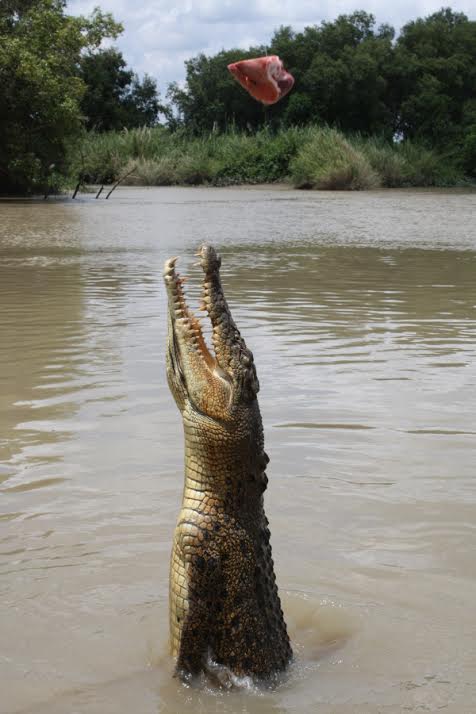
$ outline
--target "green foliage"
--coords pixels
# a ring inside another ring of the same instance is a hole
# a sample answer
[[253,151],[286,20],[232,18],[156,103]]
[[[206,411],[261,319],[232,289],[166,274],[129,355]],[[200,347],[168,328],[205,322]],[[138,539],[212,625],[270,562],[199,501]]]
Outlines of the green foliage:
[[90,17],[72,17],[65,14],[63,0],[10,0],[0,6],[0,134],[2,138],[0,145],[0,192],[21,192],[39,190],[50,184],[55,172],[61,173],[64,164],[67,140],[77,135],[81,127],[79,106],[85,85],[76,73],[81,52],[85,49],[98,47],[104,37],[116,37],[122,28],[114,22],[111,16],[96,9]]
[[469,128],[463,143],[461,153],[461,164],[467,175],[476,178],[476,124],[475,124]]
[[132,70],[126,68],[126,63],[121,53],[113,47],[96,52],[90,51],[82,56],[80,66],[80,76],[87,87],[81,102],[81,109],[85,117],[86,128],[105,131],[152,125],[156,123],[160,106],[156,82],[146,74],[142,82]]
[[379,175],[383,186],[392,188],[416,186],[421,187],[458,185],[464,183],[463,173],[457,167],[454,161],[449,160],[448,157],[429,149],[420,143],[409,140],[393,144],[383,139],[373,137],[365,140],[360,137],[353,140],[366,157],[372,167]]
[[380,183],[379,175],[375,172],[363,152],[354,146],[341,134],[334,129],[326,128],[319,128],[312,133],[310,140],[303,145],[295,159],[291,163],[291,172],[294,185],[299,188],[310,188],[334,190],[357,190],[377,188]]
[[461,145],[466,126],[466,118],[476,95],[476,22],[470,20],[463,14],[445,8],[426,18],[413,21],[404,26],[395,46],[395,67],[391,78],[396,106],[396,129],[407,138],[414,139],[434,148],[447,149],[449,144],[455,147]]
[[[267,50],[280,56],[296,80],[294,90],[279,103],[264,109],[237,84],[225,69],[227,64],[238,59],[264,54],[264,47],[223,51],[210,58],[202,54],[186,62],[186,83],[184,89],[172,84],[168,95],[174,116],[173,126],[180,125],[195,133],[236,128],[253,132],[265,124],[274,128],[296,125],[325,124],[347,133],[384,137],[389,143],[396,137],[447,153],[451,163],[455,163],[469,175],[475,176],[474,143],[476,80],[476,22],[447,7],[430,16],[407,24],[395,41],[395,30],[388,25],[376,26],[374,16],[363,11],[337,17],[335,21],[307,27],[300,33],[289,27],[280,27],[274,34]],[[401,160],[393,153],[387,172],[389,182],[400,185]]]
[[393,31],[389,32],[387,27],[376,29],[373,15],[360,11],[349,15],[341,15],[334,23],[323,23],[320,28],[306,28],[299,39],[308,48],[309,58],[303,70],[297,88],[311,99],[314,111],[322,121],[348,131],[359,131],[365,134],[388,132],[391,125],[391,117],[385,102],[386,84],[386,75],[392,60],[392,41]]
[[[84,133],[80,142],[72,142],[69,147],[69,160],[70,172],[73,177],[82,176],[85,183],[110,183],[126,172],[125,167],[131,159],[135,165],[153,157],[159,157],[170,150],[170,133],[162,127],[149,128],[143,127],[138,129],[99,133],[95,132]],[[148,181],[145,185],[150,185]]]
[[356,137],[355,142],[366,158],[375,172],[379,175],[382,186],[390,188],[395,188],[402,187],[407,185],[407,163],[401,151],[398,150],[398,145],[395,145],[383,139],[374,137],[364,140],[360,137]]
[[80,173],[91,183],[110,182],[135,169],[125,183],[140,185],[223,185],[289,181],[298,187],[361,190],[383,185],[388,187],[449,185],[462,182],[462,175],[449,160],[413,142],[391,143],[382,138],[346,137],[336,130],[314,126],[284,129],[274,132],[267,128],[253,134],[232,130],[221,134],[214,132],[197,137],[182,131],[173,132],[163,127],[143,128],[129,131],[85,134],[82,144],[72,148],[74,175]]
[[153,186],[166,186],[173,185],[178,183],[178,177],[176,169],[176,159],[172,156],[167,156],[156,160],[150,159],[131,160],[125,165],[124,174],[134,170],[127,180],[128,185]]
[[159,102],[159,95],[156,81],[146,73],[141,81],[137,75],[134,73],[130,89],[124,100],[125,117],[124,126],[130,128],[141,126],[150,126],[157,123],[158,113],[162,108]]
[[208,131],[216,127],[223,130],[231,125],[243,129],[257,128],[266,123],[273,125],[314,122],[319,119],[347,130],[357,130],[367,133],[388,130],[390,119],[384,98],[386,87],[385,74],[392,60],[392,46],[393,30],[386,25],[376,30],[373,16],[360,11],[349,15],[342,15],[334,22],[306,28],[302,33],[294,33],[290,27],[282,27],[273,35],[268,52],[279,54],[296,79],[295,90],[281,102],[265,109],[243,91],[226,69],[228,64],[237,60],[264,54],[267,48],[261,47],[223,51],[212,57],[201,55],[186,62],[186,86],[183,90],[175,84],[169,88],[169,98],[185,126],[195,131]]
[[[283,180],[291,174],[297,185],[346,188],[375,186],[446,185],[476,176],[476,22],[448,8],[406,24],[396,39],[393,27],[376,24],[373,16],[361,10],[296,32],[286,25],[277,29],[268,47],[222,50],[212,57],[201,54],[186,62],[186,86],[169,85],[167,107],[160,104],[155,81],[146,75],[142,81],[127,67],[119,50],[99,48],[104,37],[116,37],[123,28],[97,9],[89,18],[67,16],[65,0],[0,0],[0,192],[25,192],[60,186],[67,171],[88,181],[109,181],[135,165],[133,180],[148,183],[221,184]],[[266,53],[279,54],[296,79],[294,90],[276,105],[265,108],[249,96],[227,71],[229,62]],[[159,111],[167,116],[168,128],[136,129],[155,125]],[[84,125],[93,132],[84,136]]]
[[444,156],[412,141],[408,140],[399,147],[399,151],[405,162],[405,185],[428,186],[448,186],[463,183],[463,178],[461,174],[453,164]]
[[286,176],[291,158],[296,154],[306,130],[292,129],[274,134],[267,129],[251,134],[231,130],[225,134],[211,133],[198,137],[190,136],[183,132],[172,132],[162,127],[107,133],[88,133],[79,147],[71,147],[73,171],[80,173],[90,182],[108,182],[127,171],[127,166],[137,166],[131,182],[149,185],[187,184],[209,183],[223,185],[239,183],[255,183],[281,180]]
[[176,82],[169,86],[168,97],[178,114],[179,121],[196,134],[205,131],[224,130],[233,126],[245,129],[257,128],[264,123],[264,109],[242,89],[227,70],[227,65],[240,59],[252,57],[265,52],[265,48],[260,47],[247,50],[235,49],[220,52],[212,58],[202,54],[186,62],[187,90],[183,90]]

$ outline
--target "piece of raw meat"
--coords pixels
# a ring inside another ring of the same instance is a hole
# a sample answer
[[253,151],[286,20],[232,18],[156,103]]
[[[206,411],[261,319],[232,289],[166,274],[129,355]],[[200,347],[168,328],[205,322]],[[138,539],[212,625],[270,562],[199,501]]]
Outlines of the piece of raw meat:
[[272,55],[263,57],[235,62],[228,65],[228,69],[242,86],[256,99],[267,105],[274,104],[282,98],[290,91],[294,84],[294,77],[285,70],[282,62],[278,56]]

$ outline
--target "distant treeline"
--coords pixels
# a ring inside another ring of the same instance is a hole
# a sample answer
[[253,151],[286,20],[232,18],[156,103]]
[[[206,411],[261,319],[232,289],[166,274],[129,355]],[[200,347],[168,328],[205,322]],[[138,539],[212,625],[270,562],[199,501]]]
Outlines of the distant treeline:
[[[126,64],[116,48],[100,49],[103,38],[116,38],[123,29],[110,15],[97,10],[89,17],[66,16],[64,0],[1,0],[0,13],[0,193],[29,192],[60,187],[67,179],[116,178],[129,161],[159,163],[165,156],[146,154],[124,151],[124,144],[141,134],[133,131],[128,139],[122,130],[156,126],[157,145],[175,147],[169,157],[170,174],[178,184],[188,151],[190,166],[201,140],[200,156],[207,156],[211,183],[246,181],[251,169],[220,178],[220,171],[227,173],[217,145],[219,133],[225,133],[230,146],[239,139],[250,148],[254,141],[258,174],[264,180],[275,180],[276,170],[263,171],[262,153],[273,152],[273,145],[288,146],[286,160],[280,154],[278,175],[281,179],[311,134],[320,147],[313,160],[321,161],[324,147],[341,137],[348,147],[339,154],[349,156],[348,146],[358,152],[371,145],[389,160],[390,153],[402,170],[394,185],[415,185],[417,173],[409,170],[417,155],[440,165],[437,179],[425,183],[449,183],[461,176],[476,179],[476,22],[448,8],[405,25],[397,36],[390,25],[377,26],[372,15],[361,11],[295,32],[290,26],[277,29],[267,46],[226,50],[210,57],[202,54],[186,62],[186,84],[170,84],[165,101],[160,99],[155,81],[146,76],[141,80]],[[281,102],[266,109],[246,94],[227,71],[227,63],[267,53],[278,54],[296,79],[294,90]],[[99,135],[113,131],[121,133],[115,139],[107,133],[110,155],[103,167],[115,165],[115,170],[98,172],[90,166],[90,146],[100,147]],[[320,186],[320,180],[301,180],[296,184]],[[388,183],[380,170],[378,183]],[[258,131],[260,139],[246,139]]]
[[[179,122],[195,133],[234,126],[244,129],[256,129],[266,123],[276,127],[320,123],[335,127],[346,133],[359,133],[365,136],[376,135],[391,141],[409,139],[441,152],[469,175],[476,176],[476,23],[463,14],[446,8],[424,19],[418,19],[405,25],[397,37],[394,28],[388,25],[376,26],[374,16],[361,11],[296,32],[290,27],[279,27],[267,46],[222,51],[210,58],[202,54],[186,62],[186,85],[183,90],[176,84],[171,85],[168,95]],[[296,81],[294,89],[284,100],[265,110],[245,93],[226,71],[227,64],[241,58],[263,55],[266,51],[280,56]]]

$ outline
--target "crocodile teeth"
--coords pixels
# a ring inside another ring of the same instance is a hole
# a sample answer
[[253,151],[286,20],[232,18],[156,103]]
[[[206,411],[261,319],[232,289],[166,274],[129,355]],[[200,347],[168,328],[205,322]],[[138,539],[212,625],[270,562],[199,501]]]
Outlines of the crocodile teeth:
[[175,269],[175,265],[178,259],[178,257],[174,257],[166,261],[164,268],[164,276],[168,277],[173,275]]

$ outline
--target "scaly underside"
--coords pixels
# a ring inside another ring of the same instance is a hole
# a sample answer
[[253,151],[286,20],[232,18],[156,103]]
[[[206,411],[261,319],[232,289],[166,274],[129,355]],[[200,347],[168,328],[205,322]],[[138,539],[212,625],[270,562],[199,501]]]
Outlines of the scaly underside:
[[267,677],[286,668],[292,655],[277,589],[271,552],[269,529],[263,506],[263,494],[267,484],[265,470],[268,458],[264,451],[262,423],[256,396],[259,389],[253,358],[233,320],[222,290],[219,273],[220,259],[211,246],[202,246],[199,255],[204,274],[201,308],[208,313],[212,326],[213,355],[206,344],[199,322],[187,306],[183,290],[183,280],[175,270],[176,258],[166,261],[164,275],[168,295],[169,317],[167,356],[168,383],[183,418],[185,442],[185,480],[182,506],[175,531],[170,574],[170,637],[172,653],[177,657],[177,672],[183,677],[209,671],[219,665],[236,676]]

